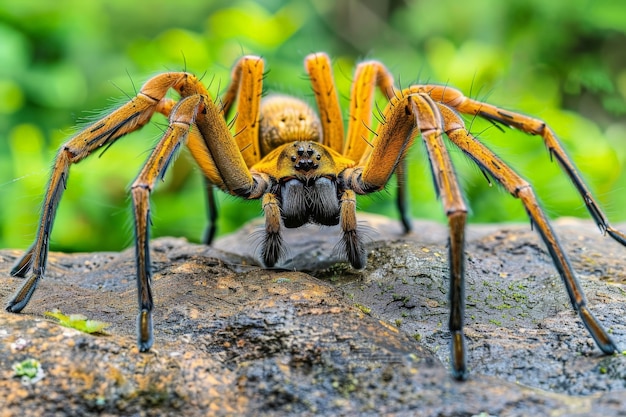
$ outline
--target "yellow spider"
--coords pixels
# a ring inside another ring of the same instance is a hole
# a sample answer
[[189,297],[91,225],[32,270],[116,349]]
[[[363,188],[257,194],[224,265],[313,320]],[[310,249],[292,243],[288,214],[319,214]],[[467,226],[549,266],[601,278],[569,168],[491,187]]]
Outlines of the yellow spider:
[[[261,249],[262,263],[269,268],[284,254],[280,227],[294,228],[309,223],[341,226],[342,240],[349,263],[358,270],[366,265],[366,254],[357,229],[355,195],[381,191],[394,171],[404,185],[404,154],[419,135],[427,150],[436,188],[449,221],[449,239],[451,364],[454,378],[465,379],[467,375],[465,345],[463,333],[464,303],[464,234],[467,210],[443,138],[443,134],[523,204],[545,243],[567,290],[573,307],[602,351],[610,355],[618,349],[601,324],[588,309],[583,291],[564,252],[535,197],[531,186],[467,131],[457,112],[480,117],[542,137],[551,156],[556,159],[575,185],[600,229],[625,246],[626,235],[612,228],[551,130],[543,121],[507,111],[468,98],[452,87],[433,85],[415,85],[402,89],[395,87],[392,76],[380,61],[366,61],[357,66],[352,85],[347,135],[345,131],[328,55],[317,53],[306,56],[305,66],[310,78],[320,117],[302,100],[276,94],[262,99],[264,63],[260,57],[246,56],[238,61],[232,72],[232,81],[219,106],[211,99],[206,89],[194,75],[184,72],[163,73],[148,80],[137,95],[129,102],[75,135],[62,146],[56,158],[43,204],[42,215],[35,242],[11,271],[13,275],[23,277],[32,269],[31,274],[9,303],[7,311],[19,312],[27,305],[39,280],[44,275],[52,225],[58,203],[66,186],[70,165],[80,161],[99,148],[112,145],[118,138],[145,125],[156,111],[169,117],[169,127],[151,154],[131,188],[134,213],[139,313],[138,318],[138,346],[141,351],[148,351],[153,345],[151,275],[149,252],[150,193],[181,145],[186,144],[209,183],[233,195],[248,199],[261,199],[265,217],[265,232]],[[370,132],[374,93],[378,87],[387,98],[388,102],[377,132]],[[409,231],[410,223],[404,208],[404,194],[402,186],[398,205],[405,230]],[[236,102],[236,115],[232,134],[226,119]],[[165,97],[170,88],[181,94],[179,102]],[[214,203],[210,202],[211,222],[216,215]],[[207,243],[212,239],[214,227],[211,223]]]

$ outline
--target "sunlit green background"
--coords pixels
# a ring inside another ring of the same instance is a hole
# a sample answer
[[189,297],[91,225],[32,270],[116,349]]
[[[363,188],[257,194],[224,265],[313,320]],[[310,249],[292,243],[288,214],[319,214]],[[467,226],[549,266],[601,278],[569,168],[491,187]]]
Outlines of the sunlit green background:
[[[0,247],[28,247],[36,230],[43,192],[55,152],[77,127],[132,96],[149,76],[162,71],[186,69],[203,76],[214,95],[225,88],[232,63],[244,53],[261,54],[268,63],[267,89],[312,98],[302,66],[303,56],[314,51],[326,51],[334,58],[335,74],[345,108],[354,64],[367,57],[383,60],[403,86],[416,81],[450,84],[479,99],[542,118],[555,129],[613,222],[626,220],[626,15],[622,1],[471,0],[418,0],[200,1],[194,0],[148,1],[20,0],[0,4]],[[129,185],[165,126],[165,118],[157,116],[155,124],[118,142],[101,157],[96,154],[72,168],[68,188],[60,204],[51,244],[54,250],[118,250],[131,244]],[[505,134],[487,124],[473,123],[471,129],[534,184],[549,216],[587,216],[580,198],[547,154],[541,140],[507,129]],[[185,152],[153,195],[154,235],[184,236],[199,241],[206,223],[202,179]],[[480,171],[457,151],[454,156],[471,211],[472,222],[527,221],[522,206],[498,187],[490,187]],[[413,216],[445,220],[435,196],[421,145],[411,151],[410,187]],[[232,231],[249,218],[261,214],[258,201],[242,203],[232,197],[221,196],[220,232]],[[359,200],[361,208],[395,216],[392,184],[384,194]]]

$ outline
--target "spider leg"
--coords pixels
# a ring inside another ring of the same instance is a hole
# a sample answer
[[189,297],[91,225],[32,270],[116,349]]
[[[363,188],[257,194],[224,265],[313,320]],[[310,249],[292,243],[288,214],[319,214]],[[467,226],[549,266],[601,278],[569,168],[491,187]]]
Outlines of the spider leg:
[[343,234],[342,237],[342,244],[349,261],[352,266],[356,269],[361,269],[365,267],[366,261],[366,254],[362,240],[357,230],[356,205],[356,196],[354,190],[345,190],[340,199],[340,223]]
[[375,61],[366,61],[359,64],[355,70],[354,79],[351,88],[348,131],[343,153],[347,157],[356,161],[362,161],[366,158],[371,147],[371,142],[367,139],[371,136],[372,112],[376,87],[380,89],[389,101],[395,94],[395,90],[393,77],[382,63]]
[[174,104],[173,100],[165,98],[166,91],[186,83],[187,73],[165,73],[156,76],[146,82],[136,97],[103,118],[84,129],[73,137],[62,146],[56,157],[43,202],[42,213],[35,241],[11,271],[11,275],[23,277],[32,269],[32,274],[8,303],[7,310],[13,312],[20,312],[28,303],[40,278],[44,275],[49,247],[49,239],[58,204],[65,189],[70,166],[89,156],[94,150],[111,145],[122,136],[140,128],[148,122],[155,111],[168,115]]
[[406,159],[402,159],[398,164],[395,171],[397,181],[397,185],[396,206],[398,210],[401,222],[405,233],[409,233],[412,229],[412,220],[409,212],[406,188],[407,180],[406,182],[407,166]]
[[[242,154],[247,167],[249,168],[261,159],[259,139],[259,122],[258,118],[261,98],[264,73],[264,62],[259,56],[244,56],[236,63],[231,72],[231,82],[222,99],[221,113],[224,118],[228,116],[236,101],[236,116],[234,122],[235,140]],[[223,189],[223,181],[219,173],[215,168],[215,164],[207,150],[204,137],[200,135],[191,135],[189,143],[192,154],[208,180],[206,189],[208,224],[204,234],[203,242],[207,244],[211,243],[216,232],[218,212],[211,183]]]
[[258,173],[252,173],[245,161],[238,144],[231,134],[221,111],[211,99],[203,95],[204,101],[203,109],[196,116],[195,124],[197,132],[192,129],[187,143],[192,155],[205,175],[212,183],[228,193],[241,197],[251,199],[260,199],[269,186],[269,181],[266,175]]
[[365,166],[345,170],[345,180],[347,187],[358,193],[369,193],[381,189],[387,181],[411,144],[418,128],[426,147],[436,187],[449,221],[450,309],[449,327],[451,334],[451,358],[454,378],[465,379],[467,375],[465,343],[463,333],[464,301],[464,240],[466,215],[467,211],[451,161],[442,139],[443,119],[435,102],[426,95],[415,94],[391,99],[385,111],[386,122],[380,126],[372,152]]
[[447,216],[449,225],[449,236],[448,247],[449,253],[450,283],[449,295],[450,305],[449,328],[451,335],[451,359],[453,375],[456,379],[463,380],[467,378],[466,353],[463,326],[465,305],[464,278],[464,259],[465,229],[467,210],[451,160],[442,137],[444,125],[441,114],[436,104],[428,95],[423,94],[415,97],[413,102],[414,110],[422,137],[425,144],[435,184]]
[[380,125],[373,141],[373,146],[368,158],[362,158],[361,163],[354,167],[344,169],[338,179],[342,190],[346,190],[341,197],[340,220],[343,233],[342,242],[350,259],[351,264],[356,268],[362,267],[365,263],[365,252],[356,229],[356,209],[355,194],[366,194],[382,190],[386,184],[403,157],[406,150],[413,141],[415,134],[416,121],[414,116],[413,97],[407,97],[401,98],[393,97],[385,108],[386,122]]
[[343,176],[347,188],[354,190],[358,194],[366,194],[381,190],[385,186],[413,140],[416,122],[414,115],[414,97],[410,96],[395,97],[390,100],[384,112],[386,120],[379,127],[373,140],[372,148],[367,157],[362,160],[360,164],[353,168],[349,168],[344,171]]
[[214,184],[205,177],[205,188],[207,199],[207,212],[208,224],[205,230],[203,237],[203,243],[207,245],[211,244],[215,236],[217,229],[217,221],[218,215],[217,204],[214,191]]
[[152,315],[153,303],[150,285],[151,275],[149,255],[149,235],[150,217],[149,196],[157,179],[162,178],[176,151],[185,140],[192,154],[211,183],[219,186],[236,195],[251,198],[260,198],[266,188],[266,178],[258,174],[252,175],[246,165],[237,143],[232,137],[220,110],[211,99],[204,95],[197,94],[182,99],[172,111],[168,130],[153,151],[141,172],[131,187],[134,206],[137,266],[138,301],[140,312],[138,318],[138,344],[141,351],[149,350],[152,344]]
[[244,56],[237,63],[233,71],[234,75],[232,85],[224,99],[227,104],[232,102],[231,93],[237,86],[236,93],[237,101],[235,127],[235,140],[245,161],[247,166],[251,167],[261,159],[261,154],[259,140],[259,119],[261,98],[264,73],[264,62],[260,57],[254,56]]
[[206,212],[208,221],[202,239],[203,243],[207,245],[211,244],[217,232],[217,223],[218,213],[217,202],[214,189],[216,187],[226,190],[223,177],[218,170],[212,157],[209,151],[204,138],[200,133],[195,123],[187,137],[187,146],[192,156],[203,173],[204,179],[206,198]]
[[537,228],[541,237],[545,243],[566,288],[572,305],[600,349],[607,354],[616,352],[617,348],[610,336],[587,306],[586,298],[567,257],[537,200],[530,185],[466,130],[463,122],[457,114],[442,103],[439,107],[444,120],[445,131],[450,140],[471,158],[483,169],[487,171],[513,196],[520,199],[533,223]]
[[135,229],[137,278],[139,313],[137,321],[139,351],[148,351],[153,344],[152,319],[153,301],[151,287],[151,272],[149,242],[150,220],[150,204],[149,197],[156,184],[157,180],[163,177],[167,168],[175,156],[176,152],[184,142],[198,110],[202,105],[203,96],[192,96],[181,100],[171,112],[169,125],[167,130],[152,152],[140,173],[131,186]]
[[[204,237],[205,243],[210,244],[216,231],[217,209],[212,191],[214,186],[234,195],[250,199],[260,198],[268,185],[268,177],[257,173],[252,175],[249,169],[252,164],[256,164],[261,157],[259,150],[258,135],[259,126],[258,117],[262,88],[263,70],[263,62],[259,57],[245,56],[237,63],[233,71],[233,80],[227,91],[221,109],[206,96],[204,110],[196,116],[195,128],[189,133],[187,145],[191,153],[207,180],[207,210],[209,221]],[[232,138],[224,116],[237,100],[237,118],[235,122],[236,136]]]
[[[275,195],[267,191],[270,187],[270,178],[264,174],[250,171],[236,141],[231,135],[228,127],[221,111],[210,99],[205,98],[205,103],[202,111],[198,113],[195,122],[197,129],[190,132],[187,145],[192,155],[210,183],[231,194],[250,199],[263,198],[263,207],[266,218],[266,232],[262,248],[262,258],[266,266],[273,266],[283,252],[282,241],[280,234],[280,209]],[[209,200],[209,214],[216,213],[213,203]]]
[[273,267],[284,252],[283,240],[280,233],[280,225],[281,215],[279,202],[275,194],[267,192],[263,197],[262,206],[265,216],[265,233],[263,242],[261,248],[261,257],[266,267]]
[[[364,163],[369,156],[372,145],[368,139],[371,135],[372,113],[376,88],[380,90],[389,101],[397,94],[392,75],[383,64],[378,61],[365,61],[358,65],[355,72],[351,90],[348,131],[343,153],[346,157]],[[396,203],[402,224],[405,232],[410,232],[412,223],[408,211],[408,206],[406,194],[406,162],[402,159],[397,165],[395,172],[397,180],[397,190]],[[385,117],[381,113],[381,118]]]
[[340,153],[344,146],[344,130],[342,113],[338,98],[336,87],[334,81],[330,59],[325,53],[315,53],[308,55],[305,59],[305,68],[308,73],[317,104],[319,112],[323,135],[323,144]]
[[427,93],[436,101],[444,104],[462,113],[476,115],[523,131],[530,134],[541,136],[547,148],[551,158],[555,158],[574,184],[589,212],[603,233],[608,233],[613,239],[626,246],[626,234],[612,227],[573,163],[567,155],[555,134],[544,121],[516,113],[506,111],[495,106],[477,101],[464,96],[460,91],[446,86],[426,85],[411,87],[407,90],[411,92],[417,91]]

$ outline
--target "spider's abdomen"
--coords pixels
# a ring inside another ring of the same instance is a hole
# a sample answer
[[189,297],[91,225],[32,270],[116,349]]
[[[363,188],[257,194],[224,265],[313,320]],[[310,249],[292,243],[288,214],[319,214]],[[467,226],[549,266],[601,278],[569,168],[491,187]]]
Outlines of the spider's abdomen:
[[322,131],[320,121],[318,116],[308,104],[303,101],[293,97],[284,95],[271,95],[261,101],[260,117],[259,124],[260,122],[259,141],[261,153],[264,157],[273,150],[286,143],[297,141],[307,141],[320,142],[322,138]]

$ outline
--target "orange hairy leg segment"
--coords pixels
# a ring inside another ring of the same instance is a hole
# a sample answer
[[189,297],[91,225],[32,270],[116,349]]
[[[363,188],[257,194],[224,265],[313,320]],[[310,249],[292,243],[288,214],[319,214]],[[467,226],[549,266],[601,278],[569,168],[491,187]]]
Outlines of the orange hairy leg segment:
[[305,67],[309,76],[317,104],[323,133],[323,143],[330,148],[340,153],[343,151],[344,143],[344,133],[343,118],[334,81],[330,59],[325,53],[315,53],[308,55],[305,59]]
[[490,104],[471,99],[462,94],[459,90],[447,86],[433,85],[417,85],[403,90],[402,94],[426,93],[436,101],[463,114],[476,115],[523,131],[532,135],[540,136],[544,142],[551,158],[556,158],[559,164],[574,184],[589,212],[602,232],[606,232],[615,240],[626,246],[626,234],[616,229],[609,224],[608,219],[602,210],[583,179],[568,156],[554,132],[548,127],[544,121],[517,113],[506,111]]
[[453,143],[467,154],[480,166],[488,171],[513,196],[520,199],[533,223],[536,227],[549,252],[567,290],[571,303],[598,346],[604,353],[612,353],[618,350],[608,333],[586,306],[587,302],[582,288],[564,251],[537,200],[531,186],[491,151],[476,139],[466,130],[460,117],[450,109],[442,105],[440,109],[445,122],[446,134]]
[[239,80],[239,88],[234,129],[235,133],[235,140],[244,159],[247,167],[252,166],[261,159],[261,152],[259,146],[259,122],[260,106],[263,86],[264,66],[264,61],[258,57],[254,56],[244,56],[237,64],[240,75]]
[[384,65],[377,61],[366,61],[358,65],[355,74],[351,89],[351,97],[350,102],[348,131],[343,153],[346,157],[359,161],[364,157],[370,149],[370,137],[372,134],[371,126],[373,105],[376,87],[380,89],[389,101],[395,94],[394,82],[393,78]]
[[386,122],[381,125],[373,142],[374,146],[362,170],[362,185],[352,189],[359,193],[367,193],[381,189],[386,185],[396,166],[402,160],[416,133],[416,121],[413,110],[412,97],[394,97],[388,104],[385,110]]

